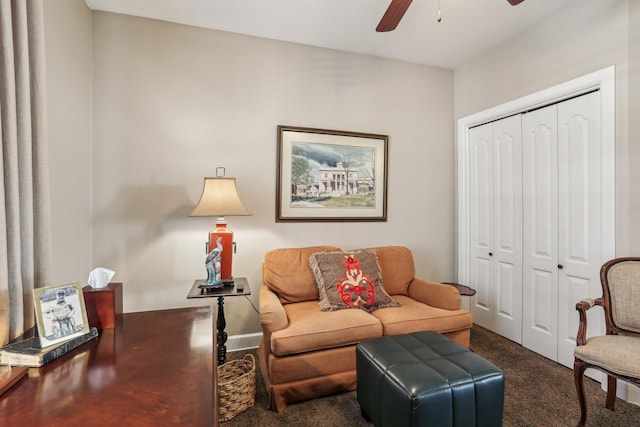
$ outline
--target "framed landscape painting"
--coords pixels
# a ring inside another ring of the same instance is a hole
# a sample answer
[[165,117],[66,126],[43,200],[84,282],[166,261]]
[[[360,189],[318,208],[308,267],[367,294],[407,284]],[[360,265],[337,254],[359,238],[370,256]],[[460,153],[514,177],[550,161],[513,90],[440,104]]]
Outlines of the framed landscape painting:
[[387,170],[388,136],[375,134],[285,126],[278,126],[278,145],[276,195],[276,221],[387,221]]

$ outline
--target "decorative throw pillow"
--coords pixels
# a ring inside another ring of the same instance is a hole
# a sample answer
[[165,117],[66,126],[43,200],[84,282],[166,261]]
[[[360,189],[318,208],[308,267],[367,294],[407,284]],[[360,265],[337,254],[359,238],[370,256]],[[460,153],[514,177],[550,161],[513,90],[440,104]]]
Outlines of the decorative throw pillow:
[[330,311],[349,308],[360,308],[370,312],[380,308],[401,306],[400,304],[392,299],[383,288],[382,276],[376,253],[368,250],[358,250],[350,252],[320,252],[310,255],[310,265],[315,277],[319,289],[320,299],[320,306],[323,311]]

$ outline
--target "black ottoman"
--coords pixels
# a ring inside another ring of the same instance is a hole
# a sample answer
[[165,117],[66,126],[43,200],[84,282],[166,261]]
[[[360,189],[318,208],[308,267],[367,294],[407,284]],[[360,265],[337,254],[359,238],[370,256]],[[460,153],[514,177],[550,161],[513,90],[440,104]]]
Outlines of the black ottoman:
[[504,375],[498,368],[483,358],[438,333],[426,331],[396,336],[388,336],[359,343],[356,350],[357,396],[363,415],[377,426],[489,426],[493,427],[502,425],[504,393]]

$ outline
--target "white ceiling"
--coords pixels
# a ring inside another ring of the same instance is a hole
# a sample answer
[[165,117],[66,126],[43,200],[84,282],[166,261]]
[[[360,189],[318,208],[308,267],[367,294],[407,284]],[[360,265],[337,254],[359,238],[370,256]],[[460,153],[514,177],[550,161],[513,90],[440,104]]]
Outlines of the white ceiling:
[[[378,34],[375,29],[391,0],[84,0],[91,9],[137,16],[309,45],[360,53],[453,69],[535,26],[564,7],[579,7],[580,0],[526,0],[518,6],[512,6],[505,0],[414,0],[396,30]],[[436,20],[439,2],[442,10],[442,23]]]

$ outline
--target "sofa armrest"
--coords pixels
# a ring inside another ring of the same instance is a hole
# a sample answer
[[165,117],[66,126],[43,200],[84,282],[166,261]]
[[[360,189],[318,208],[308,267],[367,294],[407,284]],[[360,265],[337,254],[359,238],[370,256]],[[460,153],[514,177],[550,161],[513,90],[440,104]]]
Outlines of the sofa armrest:
[[260,290],[259,299],[259,312],[261,325],[265,331],[272,332],[285,328],[288,324],[288,317],[280,300],[277,295],[266,286],[262,285]]
[[410,284],[408,290],[408,296],[418,301],[431,306],[449,310],[456,310],[460,309],[460,305],[461,299],[459,291],[453,286],[443,284],[416,278]]

